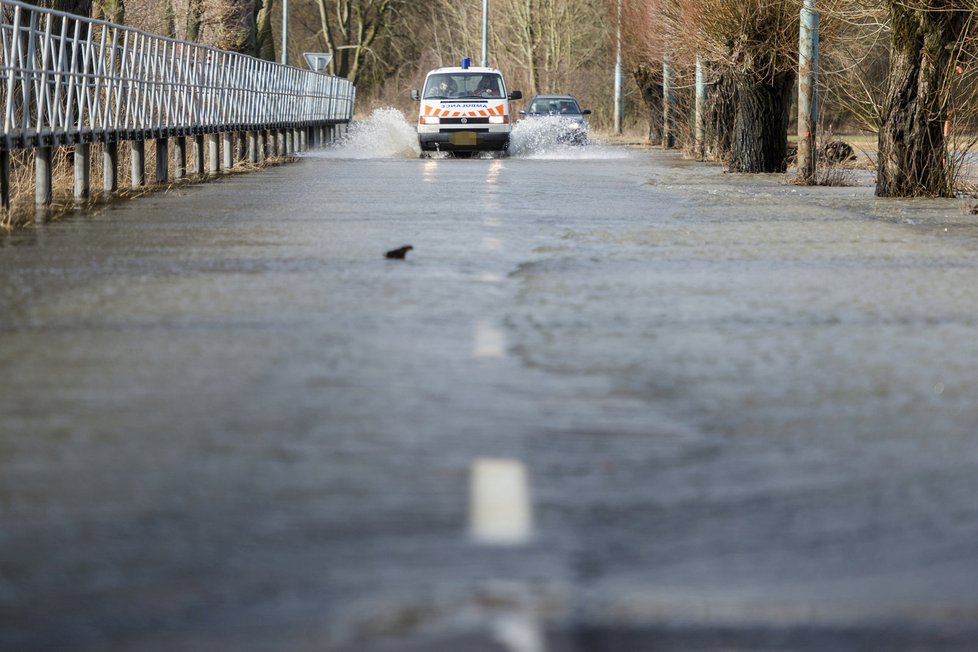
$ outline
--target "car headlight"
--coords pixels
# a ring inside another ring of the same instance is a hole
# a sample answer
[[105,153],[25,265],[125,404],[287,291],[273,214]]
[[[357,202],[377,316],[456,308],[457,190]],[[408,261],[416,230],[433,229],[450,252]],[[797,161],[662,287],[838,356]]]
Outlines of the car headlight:
[[582,125],[581,124],[576,122],[573,122],[568,125],[570,129],[575,130],[581,129]]
[[420,124],[432,125],[435,124],[440,124],[440,118],[437,116],[420,116]]
[[489,117],[489,124],[505,124],[509,122],[508,116],[493,115]]

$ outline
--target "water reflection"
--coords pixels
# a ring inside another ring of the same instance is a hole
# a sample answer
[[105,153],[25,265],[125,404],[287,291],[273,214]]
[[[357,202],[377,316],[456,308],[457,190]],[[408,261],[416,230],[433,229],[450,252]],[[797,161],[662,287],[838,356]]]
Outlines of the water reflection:
[[423,180],[427,183],[431,183],[435,181],[438,168],[438,159],[426,159],[423,164]]

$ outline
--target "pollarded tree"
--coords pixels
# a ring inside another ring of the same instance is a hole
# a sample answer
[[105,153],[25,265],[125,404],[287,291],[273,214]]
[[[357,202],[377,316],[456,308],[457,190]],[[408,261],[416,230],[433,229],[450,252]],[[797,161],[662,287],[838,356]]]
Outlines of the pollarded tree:
[[[794,83],[801,0],[746,0],[739,2],[724,0],[697,0],[676,3],[677,12],[673,22],[675,43],[695,49],[709,62],[717,75],[729,81],[736,90],[730,149],[729,167],[735,171],[755,173],[785,171],[787,155],[787,127]],[[689,34],[690,26],[695,26],[694,34]]]
[[879,138],[878,174],[876,192],[880,196],[912,196],[925,195],[950,196],[953,192],[953,171],[949,162],[944,129],[956,80],[956,69],[960,63],[975,56],[974,42],[976,1],[972,0],[887,0],[891,26],[890,67]]
[[624,0],[610,3],[609,12],[617,22],[619,9],[620,10],[623,63],[631,73],[640,90],[649,115],[648,143],[652,145],[661,145],[663,141],[664,122],[663,117],[663,65],[665,31],[662,27],[663,0]]

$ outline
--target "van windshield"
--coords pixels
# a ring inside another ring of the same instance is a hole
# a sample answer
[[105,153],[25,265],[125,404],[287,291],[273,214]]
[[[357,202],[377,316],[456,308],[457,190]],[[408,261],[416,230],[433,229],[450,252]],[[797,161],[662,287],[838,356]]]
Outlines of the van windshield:
[[460,73],[442,73],[434,74],[428,77],[423,95],[424,99],[451,99],[498,98],[503,97],[504,86],[500,74],[482,73],[458,72]]

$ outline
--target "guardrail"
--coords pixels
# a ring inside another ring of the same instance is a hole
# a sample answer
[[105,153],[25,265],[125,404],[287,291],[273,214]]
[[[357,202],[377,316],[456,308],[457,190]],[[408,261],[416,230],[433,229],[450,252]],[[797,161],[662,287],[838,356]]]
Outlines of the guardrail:
[[234,164],[235,140],[238,134],[247,136],[246,160],[257,163],[269,151],[285,155],[334,139],[337,127],[351,121],[356,88],[348,80],[144,32],[139,30],[8,0],[0,0],[0,108],[3,112],[0,145],[0,203],[8,208],[10,198],[9,151],[33,148],[36,154],[37,204],[51,203],[51,148],[66,145],[74,145],[75,197],[87,197],[88,143],[103,143],[105,191],[116,191],[117,142],[132,141],[132,185],[143,185],[145,140],[157,141],[157,182],[167,181],[168,139],[176,139],[174,171],[178,178],[186,175],[186,138],[193,137],[192,173],[204,174],[204,136],[210,137],[209,173]]

